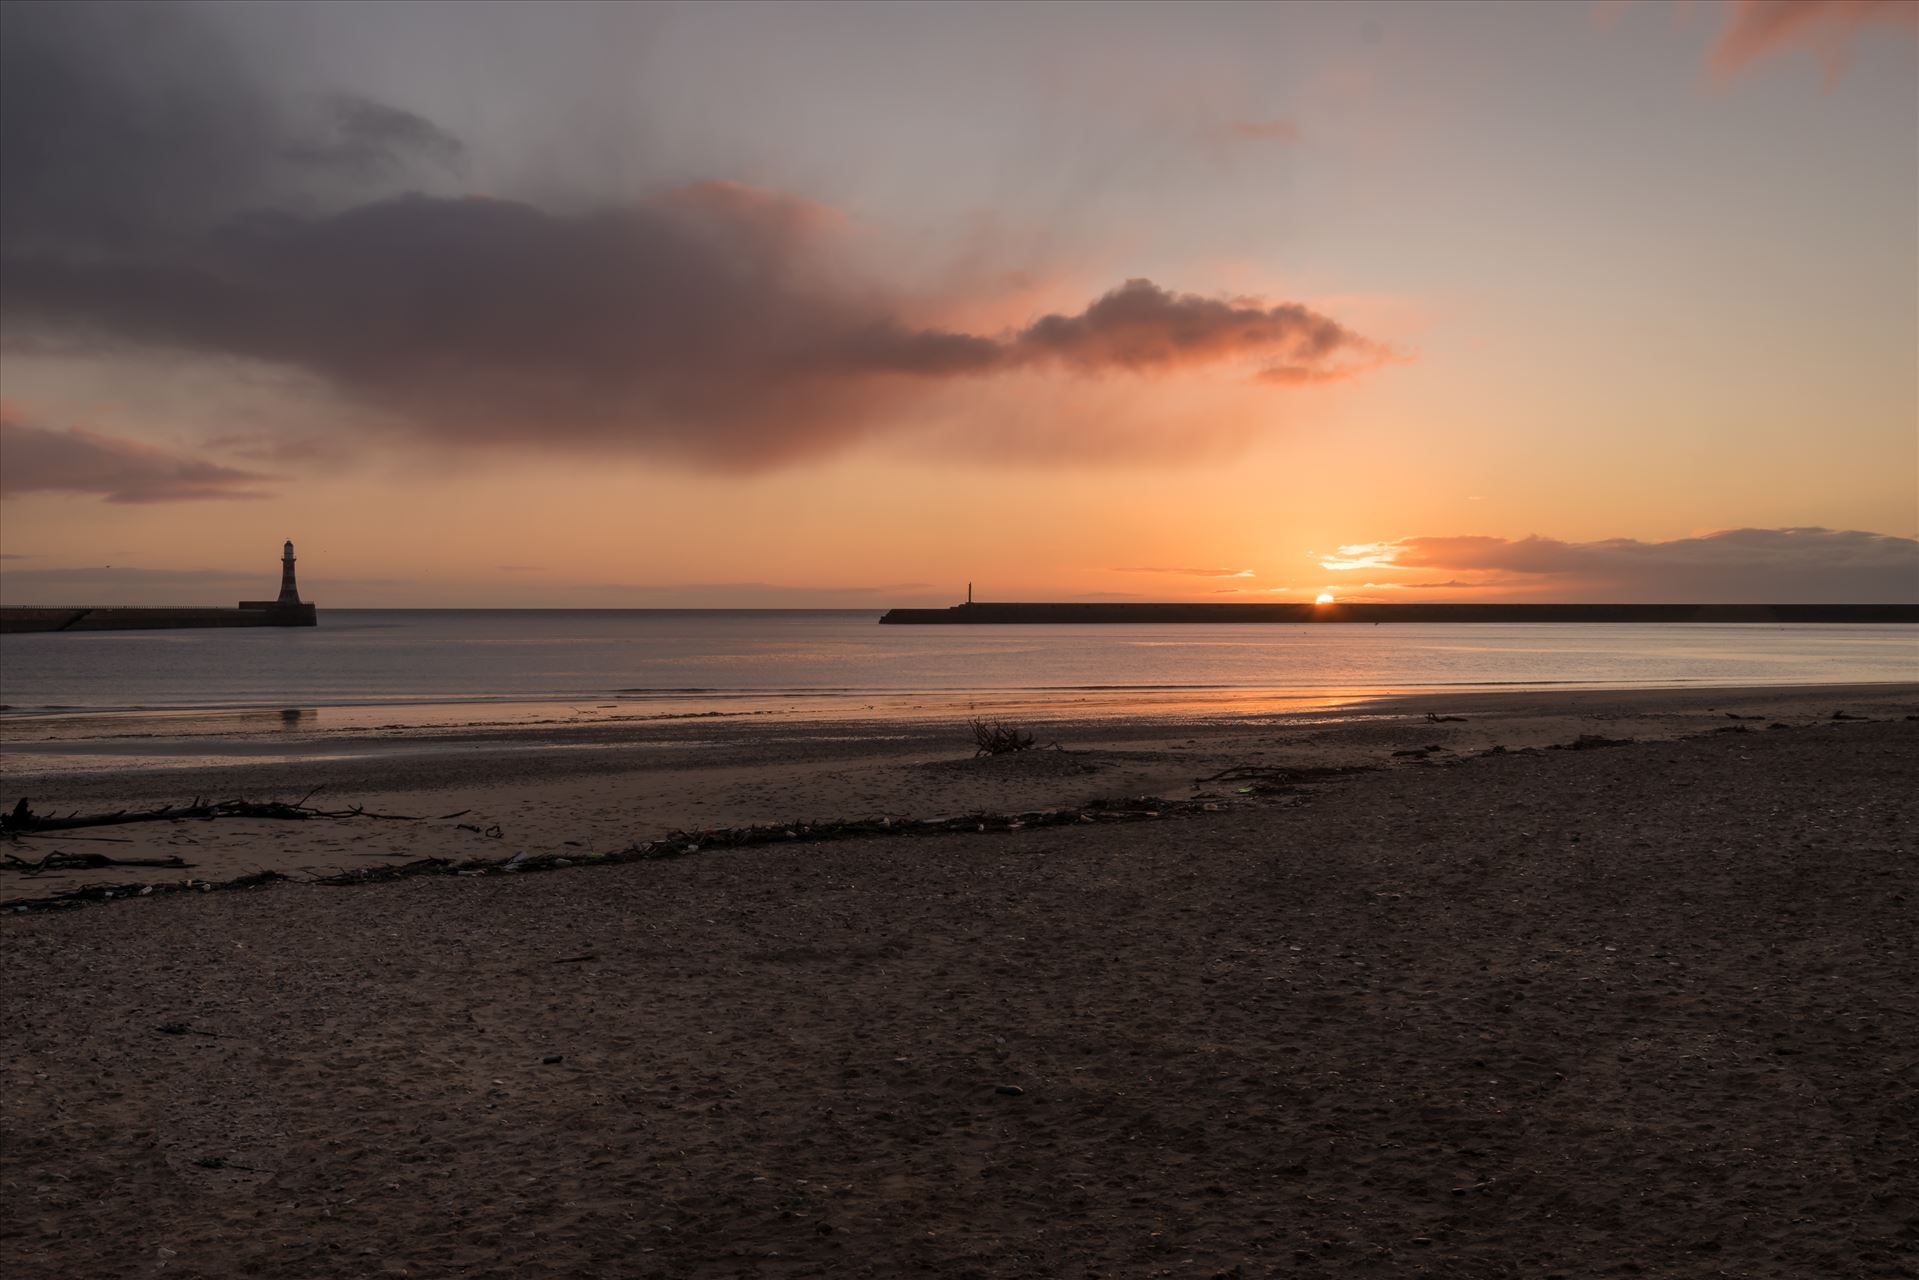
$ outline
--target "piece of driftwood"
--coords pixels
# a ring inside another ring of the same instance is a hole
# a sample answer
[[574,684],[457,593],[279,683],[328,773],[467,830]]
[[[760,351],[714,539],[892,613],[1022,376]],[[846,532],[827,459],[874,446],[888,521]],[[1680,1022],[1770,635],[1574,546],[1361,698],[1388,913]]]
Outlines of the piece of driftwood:
[[56,849],[35,862],[9,854],[0,865],[1,869],[32,875],[58,870],[96,869],[111,867],[145,867],[187,869],[194,865],[186,862],[176,855],[146,858],[118,858],[96,853],[70,853]]
[[1372,770],[1372,766],[1301,766],[1297,767],[1247,765],[1231,767],[1214,774],[1194,779],[1193,786],[1197,788],[1213,783],[1233,785],[1240,794],[1292,794],[1302,785]]
[[977,748],[976,756],[994,756],[1028,750],[1035,746],[1036,740],[1033,734],[1002,723],[976,719],[970,722]]
[[356,805],[334,810],[317,809],[304,803],[315,793],[311,792],[299,802],[257,802],[241,799],[207,802],[197,798],[190,804],[147,810],[125,810],[103,814],[44,815],[33,813],[26,798],[20,799],[12,810],[0,816],[0,832],[25,834],[156,821],[207,820],[222,818],[250,818],[284,820],[363,818],[416,822],[416,816],[375,813]]
[[1548,744],[1545,750],[1566,750],[1579,751],[1631,745],[1636,741],[1631,738],[1609,738],[1602,735],[1580,734],[1573,742],[1561,744]]

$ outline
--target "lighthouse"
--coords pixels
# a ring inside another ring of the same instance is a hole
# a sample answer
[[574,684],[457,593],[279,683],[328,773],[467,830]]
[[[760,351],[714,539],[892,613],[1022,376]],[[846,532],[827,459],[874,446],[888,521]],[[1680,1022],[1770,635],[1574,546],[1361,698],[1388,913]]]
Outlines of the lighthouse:
[[293,543],[289,540],[284,543],[283,553],[281,586],[276,604],[284,606],[297,606],[301,604],[295,580],[295,556]]
[[170,623],[165,625],[312,626],[317,624],[317,608],[301,600],[295,580],[295,556],[293,544],[289,539],[283,546],[281,584],[277,600],[239,601],[239,613],[245,616],[229,621],[198,623]]

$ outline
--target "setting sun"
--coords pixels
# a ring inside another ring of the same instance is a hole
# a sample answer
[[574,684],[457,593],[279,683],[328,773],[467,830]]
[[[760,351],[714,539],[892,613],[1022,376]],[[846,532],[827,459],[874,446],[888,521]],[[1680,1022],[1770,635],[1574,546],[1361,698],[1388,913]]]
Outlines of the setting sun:
[[1322,605],[1331,604],[1335,602],[1335,596],[1329,592],[1323,592],[1315,597],[1315,604]]

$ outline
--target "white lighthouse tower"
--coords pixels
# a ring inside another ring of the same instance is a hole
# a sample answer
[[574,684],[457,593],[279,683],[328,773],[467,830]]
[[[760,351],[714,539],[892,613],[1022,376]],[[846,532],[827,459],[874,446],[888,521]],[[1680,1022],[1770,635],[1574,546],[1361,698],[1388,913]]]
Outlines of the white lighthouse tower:
[[295,580],[295,556],[293,543],[289,540],[284,543],[283,553],[281,586],[276,604],[284,606],[297,606],[301,604]]

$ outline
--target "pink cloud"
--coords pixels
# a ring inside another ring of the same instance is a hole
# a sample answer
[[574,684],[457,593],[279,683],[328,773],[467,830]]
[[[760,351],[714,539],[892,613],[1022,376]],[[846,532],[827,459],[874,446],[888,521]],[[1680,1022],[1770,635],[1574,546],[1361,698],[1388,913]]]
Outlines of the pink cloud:
[[1919,27],[1919,0],[1731,0],[1724,27],[1708,58],[1714,78],[1726,82],[1760,59],[1794,48],[1807,49],[1824,64],[1828,86],[1843,73],[1852,44],[1871,26]]
[[221,499],[252,499],[270,496],[262,486],[273,477],[171,452],[124,437],[109,436],[76,427],[60,430],[27,425],[10,409],[0,406],[0,496],[36,492],[59,492],[96,495],[116,503],[150,503]]

